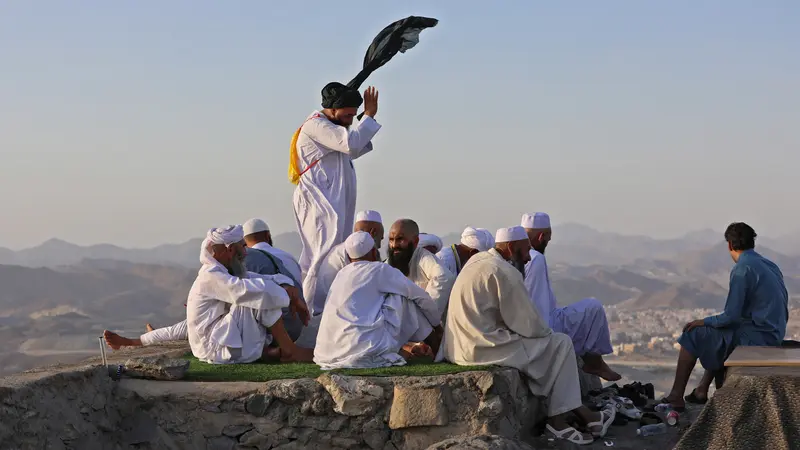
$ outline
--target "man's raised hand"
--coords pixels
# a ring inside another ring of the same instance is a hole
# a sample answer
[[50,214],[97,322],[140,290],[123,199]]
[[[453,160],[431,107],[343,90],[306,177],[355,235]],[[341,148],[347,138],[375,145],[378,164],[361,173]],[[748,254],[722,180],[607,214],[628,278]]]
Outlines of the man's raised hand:
[[374,118],[377,112],[378,108],[378,96],[379,94],[376,88],[371,86],[365,90],[364,95],[364,114],[373,118]]

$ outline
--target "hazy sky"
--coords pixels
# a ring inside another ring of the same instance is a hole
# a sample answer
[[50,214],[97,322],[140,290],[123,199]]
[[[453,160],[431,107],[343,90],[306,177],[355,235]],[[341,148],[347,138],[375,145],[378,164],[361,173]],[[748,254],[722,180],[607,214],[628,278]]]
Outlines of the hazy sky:
[[764,236],[800,231],[798,164],[800,139],[800,2],[792,0],[750,1],[597,2],[465,1],[346,2],[170,1],[166,2],[42,1],[0,3],[0,195],[0,246],[21,249],[55,236],[81,244],[109,242],[127,246],[148,246],[198,237],[210,227],[262,216],[276,232],[294,230],[291,196],[293,187],[286,178],[290,136],[319,102],[319,89],[330,80],[349,81],[359,70],[367,46],[381,28],[410,14],[437,17],[441,24],[423,33],[418,47],[396,57],[367,80],[381,89],[378,119],[384,126],[375,140],[375,151],[357,162],[360,207],[380,210],[387,221],[405,215],[416,219],[424,230],[443,234],[470,225],[491,228],[516,224],[522,212],[546,209],[556,222],[581,222],[602,230],[669,236],[704,227],[721,229],[732,220],[747,220]]

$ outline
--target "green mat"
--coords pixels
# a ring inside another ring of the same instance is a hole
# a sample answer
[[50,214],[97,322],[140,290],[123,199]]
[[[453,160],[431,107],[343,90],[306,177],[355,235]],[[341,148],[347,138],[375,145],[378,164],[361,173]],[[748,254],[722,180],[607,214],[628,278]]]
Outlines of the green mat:
[[[184,379],[188,381],[246,381],[259,382],[282,379],[315,378],[324,373],[315,363],[269,363],[259,362],[247,364],[239,364],[217,365],[205,363],[200,361],[189,353],[182,358],[190,361],[190,367]],[[411,361],[407,365],[373,369],[341,369],[327,372],[358,376],[433,376],[480,370],[487,370],[491,366],[460,366],[448,363],[433,363],[432,359]]]

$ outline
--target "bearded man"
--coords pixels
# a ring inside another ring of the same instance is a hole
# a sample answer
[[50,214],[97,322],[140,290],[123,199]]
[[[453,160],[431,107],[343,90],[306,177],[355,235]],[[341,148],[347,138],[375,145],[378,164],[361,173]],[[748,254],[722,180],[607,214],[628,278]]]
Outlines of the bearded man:
[[526,265],[524,282],[532,302],[554,331],[570,335],[576,352],[583,360],[582,370],[587,373],[598,376],[609,381],[618,381],[622,376],[609,367],[601,355],[612,354],[609,325],[603,305],[597,299],[588,298],[564,307],[558,307],[550,282],[549,273],[545,256],[545,251],[552,238],[552,231],[549,214],[541,212],[526,214],[521,218],[521,226],[525,228],[531,245],[530,262]]
[[[522,226],[497,230],[495,248],[474,255],[463,268],[452,290],[442,345],[444,357],[457,365],[499,365],[518,369],[526,376],[528,387],[534,395],[548,397],[547,423],[546,429],[553,437],[581,445],[591,444],[594,437],[603,437],[614,420],[616,410],[612,405],[599,412],[592,412],[582,404],[575,352],[568,336],[553,332],[531,302],[523,282],[524,267],[530,258],[530,243]],[[568,422],[568,415],[573,412],[590,433],[581,433]]]
[[427,292],[437,305],[442,316],[444,316],[452,287],[455,280],[455,275],[445,268],[439,260],[429,251],[419,246],[419,226],[411,219],[400,219],[395,222],[390,229],[389,238],[389,247],[387,263],[400,271],[412,281]]
[[442,335],[441,316],[436,305],[426,292],[397,270],[379,261],[377,248],[371,236],[367,232],[356,231],[344,241],[350,262],[337,274],[331,287],[327,305],[322,315],[319,336],[325,337],[317,342],[314,361],[324,370],[343,368],[370,368],[402,365],[415,353],[406,349],[408,341],[424,341],[434,352],[438,350]]
[[[365,91],[363,101],[360,92],[336,82],[325,85],[322,91],[322,111],[316,111],[309,116],[293,137],[290,158],[290,179],[297,186],[294,192],[293,201],[296,222],[302,245],[302,250],[299,263],[303,277],[319,263],[332,247],[343,242],[352,230],[355,211],[357,187],[353,160],[373,150],[371,140],[381,127],[374,119],[377,112],[378,93],[372,86]],[[365,105],[364,118],[356,126],[350,129],[362,101]]]
[[[247,363],[263,358],[278,357],[283,361],[312,361],[314,350],[297,347],[286,331],[282,318],[282,308],[287,307],[307,325],[309,318],[307,307],[297,288],[289,277],[282,275],[262,275],[247,271],[243,262],[245,254],[243,228],[237,225],[224,228],[210,229],[201,246],[200,262],[202,266],[188,296],[187,305],[187,325],[189,342],[194,356],[202,361],[214,364]],[[279,348],[270,352],[269,345],[274,338]]]

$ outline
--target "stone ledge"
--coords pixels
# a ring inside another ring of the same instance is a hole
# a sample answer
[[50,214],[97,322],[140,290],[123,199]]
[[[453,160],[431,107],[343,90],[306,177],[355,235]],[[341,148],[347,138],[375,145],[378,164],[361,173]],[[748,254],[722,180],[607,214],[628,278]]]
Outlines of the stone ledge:
[[[315,379],[277,380],[264,383],[246,382],[165,382],[137,379],[112,380],[97,357],[80,364],[51,366],[0,379],[0,448],[59,448],[92,449],[144,447],[155,449],[207,448],[212,449],[254,448],[259,449],[367,449],[378,450],[423,449],[444,439],[482,434],[495,434],[511,438],[523,438],[543,412],[539,399],[532,397],[517,370],[501,368],[428,377],[359,377],[325,374]],[[120,364],[133,357],[161,356],[175,357],[188,351],[185,342],[109,353],[109,364]]]

